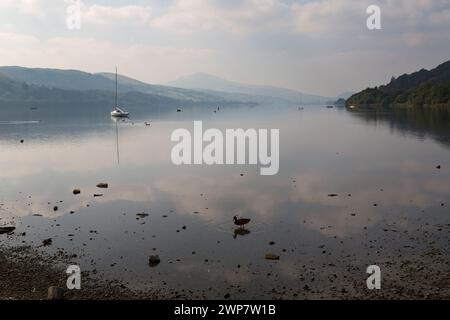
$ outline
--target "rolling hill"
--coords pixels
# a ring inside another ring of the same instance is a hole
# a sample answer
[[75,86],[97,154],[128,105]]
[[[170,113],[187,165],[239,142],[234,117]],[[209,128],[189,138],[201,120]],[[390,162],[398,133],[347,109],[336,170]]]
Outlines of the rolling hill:
[[[118,76],[118,90],[122,101],[127,102],[129,98],[135,103],[148,104],[147,101],[160,101],[161,103],[186,104],[266,104],[289,105],[301,103],[306,104],[324,104],[337,99],[307,94],[292,90],[269,86],[248,85],[230,81],[206,74],[198,73],[191,76],[181,78],[166,85],[149,84],[123,75]],[[69,97],[78,96],[82,99],[103,101],[107,98],[110,99],[115,89],[115,73],[91,73],[75,70],[67,70],[40,68],[29,68],[14,66],[0,67],[0,76],[4,81],[0,83],[0,100],[43,100],[60,100],[65,96]]]
[[357,107],[372,106],[387,107],[392,106],[415,107],[450,107],[450,60],[431,70],[427,70],[423,69],[411,74],[405,74],[397,78],[393,78],[389,84],[373,88],[368,88],[350,97],[347,101],[347,106],[353,106]]
[[[17,67],[0,67],[0,74],[14,81],[21,83],[26,83],[27,85],[71,91],[97,91],[114,92],[115,88],[115,74],[101,73],[93,74],[76,70],[67,70]],[[220,95],[192,90],[147,84],[121,75],[118,77],[119,89],[119,94],[133,92],[137,92],[179,101],[202,102],[230,102],[234,100],[230,99],[226,99]]]

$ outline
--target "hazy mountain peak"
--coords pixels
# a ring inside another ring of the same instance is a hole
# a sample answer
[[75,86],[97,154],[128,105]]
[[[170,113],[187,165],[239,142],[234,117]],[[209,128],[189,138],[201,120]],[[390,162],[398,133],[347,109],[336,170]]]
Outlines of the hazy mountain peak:
[[299,103],[300,100],[306,104],[325,103],[332,98],[318,96],[318,95],[307,94],[299,91],[267,85],[251,85],[227,80],[214,75],[199,72],[184,76],[170,82],[169,85],[182,88],[191,89],[198,89],[219,91],[231,93],[236,93],[261,96],[284,100],[286,102],[295,103]]

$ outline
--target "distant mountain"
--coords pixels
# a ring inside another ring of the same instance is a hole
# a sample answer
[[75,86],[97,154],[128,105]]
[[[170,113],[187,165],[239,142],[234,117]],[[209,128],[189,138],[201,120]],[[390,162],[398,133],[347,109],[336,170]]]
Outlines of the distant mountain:
[[[78,107],[83,107],[84,103],[104,104],[111,108],[113,101],[113,94],[111,91],[99,90],[70,90],[36,85],[14,80],[0,73],[0,102],[5,102],[9,103],[22,102],[36,103],[41,102],[56,102],[62,104],[67,103],[79,103]],[[129,92],[120,94],[121,101],[125,101],[136,104],[175,104],[179,103],[177,100],[162,96],[145,94],[136,92]]]
[[181,88],[189,89],[204,90],[219,91],[231,93],[237,93],[264,98],[277,101],[276,99],[291,103],[300,103],[300,99],[303,104],[322,104],[328,101],[337,99],[339,97],[334,98],[324,97],[316,95],[308,94],[293,90],[271,86],[264,86],[244,84],[230,81],[211,75],[204,73],[196,73],[191,75],[185,76],[168,83],[168,85]]
[[[262,86],[242,84],[225,80],[209,75],[201,73],[179,79],[168,85],[158,85],[150,84],[118,74],[118,85],[119,96],[125,96],[134,103],[147,104],[151,101],[157,101],[183,105],[192,104],[217,104],[221,105],[228,104],[276,104],[280,105],[305,104],[324,104],[337,99],[302,93],[297,91],[269,86]],[[59,101],[63,96],[72,96],[74,92],[81,99],[96,100],[111,99],[115,88],[115,73],[91,73],[75,70],[65,70],[41,68],[27,68],[15,66],[0,67],[0,75],[6,82],[0,83],[0,100],[18,100],[55,99]],[[121,101],[128,102],[122,98]]]
[[350,97],[347,101],[347,106],[353,106],[359,107],[368,106],[381,106],[385,107],[397,105],[397,106],[418,107],[433,107],[437,106],[450,107],[450,61],[448,61],[431,70],[423,69],[417,72],[410,74],[405,74],[397,78],[392,78],[389,84],[373,88],[368,88]]
[[[94,89],[85,90],[63,89],[53,86],[51,77],[46,79],[46,83],[35,78],[31,78],[36,83],[44,83],[48,86],[34,84],[29,82],[13,79],[0,72],[0,108],[18,105],[29,104],[30,107],[35,106],[39,106],[39,110],[47,110],[47,112],[62,110],[66,113],[78,109],[86,109],[106,112],[110,110],[114,102],[114,94],[113,90],[100,90],[95,88],[102,88],[102,82],[92,86]],[[253,101],[242,102],[222,97],[220,95],[214,96],[210,94],[180,89],[175,89],[175,92],[187,91],[185,95],[174,95],[161,89],[163,94],[154,94],[137,91],[123,91],[119,92],[119,104],[134,114],[143,110],[142,108],[164,107],[195,106],[239,105],[244,103],[248,105],[255,105]],[[71,88],[77,87],[64,80],[62,87]],[[71,70],[70,75],[80,75],[77,71],[73,72]],[[81,83],[80,88],[87,89]],[[54,74],[62,75],[57,70]]]
[[[99,73],[95,74],[74,70],[45,69],[39,68],[7,67],[0,67],[0,73],[12,80],[30,85],[66,90],[73,90],[80,91],[95,90],[115,92],[115,74],[107,73]],[[211,92],[203,92],[165,86],[148,84],[134,79],[119,75],[118,80],[119,86],[118,90],[120,94],[131,92],[138,92],[168,98],[174,100],[196,102],[209,102],[213,103],[220,102],[232,102],[232,97],[225,97],[221,94],[215,94]]]

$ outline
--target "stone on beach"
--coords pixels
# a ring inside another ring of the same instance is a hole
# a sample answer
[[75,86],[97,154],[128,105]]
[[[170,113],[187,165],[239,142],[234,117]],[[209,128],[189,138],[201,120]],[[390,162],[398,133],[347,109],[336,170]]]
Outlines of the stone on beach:
[[77,195],[81,193],[81,190],[79,189],[74,189],[73,192],[74,195]]
[[12,233],[15,229],[15,227],[0,227],[0,234],[6,234],[4,233],[8,234]]

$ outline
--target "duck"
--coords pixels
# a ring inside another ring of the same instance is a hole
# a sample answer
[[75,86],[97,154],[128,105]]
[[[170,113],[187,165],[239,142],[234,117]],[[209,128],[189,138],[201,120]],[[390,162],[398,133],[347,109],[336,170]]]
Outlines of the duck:
[[251,221],[251,219],[243,218],[239,218],[236,216],[233,217],[234,223],[236,225],[242,227],[247,224]]

